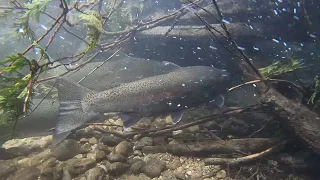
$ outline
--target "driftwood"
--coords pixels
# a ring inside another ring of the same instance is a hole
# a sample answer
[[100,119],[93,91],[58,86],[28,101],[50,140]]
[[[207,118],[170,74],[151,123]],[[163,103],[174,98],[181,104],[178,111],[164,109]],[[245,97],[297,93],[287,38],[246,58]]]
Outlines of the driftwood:
[[181,143],[174,141],[170,142],[168,145],[154,146],[146,146],[142,148],[142,152],[147,154],[154,153],[163,153],[167,152],[174,155],[183,156],[206,156],[216,154],[216,155],[221,154],[240,154],[244,156],[250,153],[255,153],[263,151],[266,149],[279,143],[279,140],[266,138],[249,138],[245,139],[236,139],[224,141],[223,140],[217,141],[198,142],[186,143]]
[[261,152],[257,153],[242,157],[234,158],[205,158],[204,161],[206,165],[236,165],[240,164],[249,163],[258,159],[265,157],[278,150],[280,146],[280,144],[278,144]]
[[201,156],[211,154],[224,154],[239,153],[243,154],[244,152],[247,153],[253,153],[262,151],[272,146],[273,146],[279,142],[278,140],[265,138],[250,138],[246,139],[238,139],[223,141],[198,142],[193,143],[183,144],[176,142],[171,142],[167,147],[169,153],[176,155],[190,155]]

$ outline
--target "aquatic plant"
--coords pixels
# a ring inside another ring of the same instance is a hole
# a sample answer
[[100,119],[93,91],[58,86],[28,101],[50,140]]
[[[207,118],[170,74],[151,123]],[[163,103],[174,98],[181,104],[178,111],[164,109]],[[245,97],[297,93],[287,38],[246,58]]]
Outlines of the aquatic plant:
[[308,65],[306,65],[302,62],[296,59],[290,58],[289,57],[289,62],[285,63],[283,62],[277,61],[268,66],[261,68],[259,68],[259,70],[266,78],[270,78],[274,76],[277,76],[283,74],[292,72],[298,69],[300,69],[308,67]]

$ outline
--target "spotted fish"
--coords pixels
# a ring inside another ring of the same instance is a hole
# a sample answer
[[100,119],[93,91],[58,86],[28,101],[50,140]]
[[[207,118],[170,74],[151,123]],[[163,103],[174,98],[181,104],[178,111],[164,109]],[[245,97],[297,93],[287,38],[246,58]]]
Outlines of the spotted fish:
[[[111,88],[115,87],[121,84],[156,75],[167,73],[180,67],[173,63],[165,61],[161,62],[153,60],[144,59],[131,57],[123,54],[122,53],[120,57],[116,57],[105,63],[99,62],[95,62],[89,63],[84,66],[79,70],[73,73],[64,76],[92,90],[98,91],[102,91]],[[42,75],[41,78],[45,78],[54,76],[65,73],[66,69],[62,66],[59,66]],[[53,85],[55,81],[50,81],[45,84]]]
[[56,83],[60,103],[58,121],[53,141],[53,145],[57,144],[66,138],[70,133],[70,131],[82,125],[87,122],[94,121],[103,118],[103,114],[111,112],[118,113],[123,122],[124,129],[126,129],[134,125],[144,117],[152,117],[159,116],[170,113],[173,118],[173,123],[178,123],[181,119],[185,110],[199,106],[210,101],[214,100],[219,107],[223,106],[224,100],[221,94],[225,92],[231,80],[228,72],[207,66],[190,66],[188,67],[180,67],[171,72],[149,77],[134,81],[122,84],[116,87],[99,92],[93,91],[66,78],[57,78]]

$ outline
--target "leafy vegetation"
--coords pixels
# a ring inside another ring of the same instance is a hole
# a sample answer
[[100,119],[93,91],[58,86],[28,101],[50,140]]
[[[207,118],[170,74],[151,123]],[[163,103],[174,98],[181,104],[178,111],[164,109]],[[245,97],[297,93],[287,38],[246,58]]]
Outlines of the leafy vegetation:
[[[11,62],[13,62],[11,66],[5,66],[0,68],[0,72],[3,72],[0,83],[0,109],[2,115],[0,121],[0,125],[4,125],[9,124],[13,121],[18,119],[23,113],[23,107],[25,102],[25,98],[27,94],[27,90],[26,88],[29,83],[31,78],[31,73],[25,76],[18,72],[27,65],[30,65],[30,61],[21,54],[17,55],[13,55],[9,56],[4,60],[0,61],[0,65],[6,65]],[[27,105],[30,106],[30,104]]]

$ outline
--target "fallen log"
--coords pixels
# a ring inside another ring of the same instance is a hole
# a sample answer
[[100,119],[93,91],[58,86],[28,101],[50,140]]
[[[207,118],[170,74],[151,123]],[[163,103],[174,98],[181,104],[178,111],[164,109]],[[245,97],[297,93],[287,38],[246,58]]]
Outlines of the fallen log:
[[320,152],[320,118],[317,113],[312,111],[302,104],[295,101],[287,98],[273,88],[270,88],[269,90],[262,94],[261,101],[265,103],[268,103],[271,108],[272,112],[279,120],[282,125],[282,127],[286,129],[297,138],[304,144],[311,149],[316,152]]

